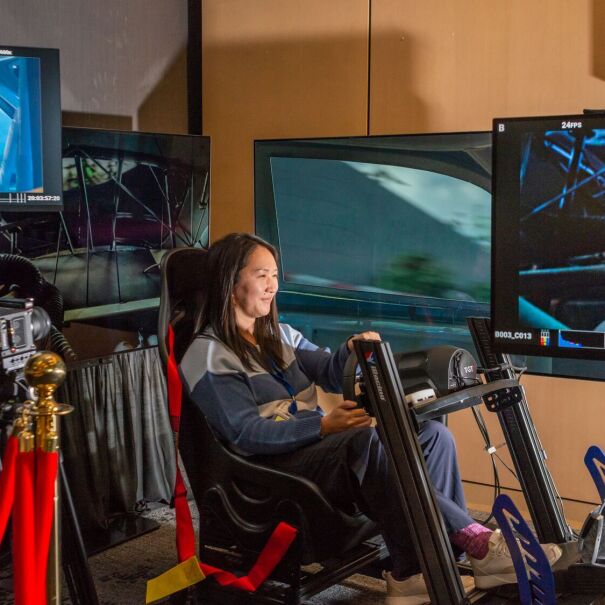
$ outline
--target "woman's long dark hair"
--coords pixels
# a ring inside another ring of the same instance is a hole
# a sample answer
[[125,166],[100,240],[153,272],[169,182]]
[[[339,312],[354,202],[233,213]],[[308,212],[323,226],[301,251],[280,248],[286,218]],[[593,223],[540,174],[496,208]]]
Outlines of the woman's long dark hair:
[[278,260],[278,252],[272,245],[258,237],[247,233],[232,233],[220,239],[209,247],[207,266],[207,294],[196,314],[195,333],[198,334],[210,326],[217,337],[237,355],[247,369],[251,369],[253,360],[269,371],[273,370],[271,360],[283,370],[284,364],[276,303],[274,297],[269,315],[255,319],[254,334],[258,345],[258,349],[249,343],[240,333],[237,326],[232,296],[240,272],[246,265],[251,254],[257,246],[262,246],[271,252],[277,264]]

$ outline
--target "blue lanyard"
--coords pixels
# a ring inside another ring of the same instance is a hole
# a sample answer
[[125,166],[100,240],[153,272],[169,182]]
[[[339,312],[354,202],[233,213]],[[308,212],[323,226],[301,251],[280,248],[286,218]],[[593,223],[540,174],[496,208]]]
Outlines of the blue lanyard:
[[273,371],[269,373],[286,389],[291,400],[291,402],[288,408],[288,412],[293,415],[297,413],[298,410],[294,390],[292,386],[286,378],[284,373],[282,369],[278,367],[273,359],[269,358]]

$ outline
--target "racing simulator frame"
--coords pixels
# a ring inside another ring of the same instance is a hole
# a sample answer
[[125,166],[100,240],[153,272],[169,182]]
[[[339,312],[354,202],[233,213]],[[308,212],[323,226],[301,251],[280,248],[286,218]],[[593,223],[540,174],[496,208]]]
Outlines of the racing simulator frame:
[[[518,602],[505,587],[500,595],[497,590],[486,594],[476,591],[468,597],[465,593],[441,513],[438,508],[417,437],[418,422],[441,414],[476,405],[483,399],[489,411],[497,414],[505,436],[539,541],[559,543],[565,552],[554,570],[559,603],[589,604],[599,602],[605,593],[605,568],[579,564],[578,544],[560,508],[554,483],[546,465],[546,457],[530,415],[523,388],[519,385],[508,355],[493,353],[489,333],[489,320],[484,318],[469,318],[469,325],[484,373],[486,384],[481,386],[481,397],[468,397],[461,391],[410,408],[406,402],[396,363],[388,342],[355,340],[354,344],[365,387],[365,393],[376,419],[383,443],[393,467],[396,481],[392,497],[398,497],[410,529],[412,541],[427,583],[432,603],[438,605],[458,605],[471,602],[509,603]],[[469,391],[476,395],[477,387],[470,387]],[[453,395],[457,395],[458,403],[453,405]]]

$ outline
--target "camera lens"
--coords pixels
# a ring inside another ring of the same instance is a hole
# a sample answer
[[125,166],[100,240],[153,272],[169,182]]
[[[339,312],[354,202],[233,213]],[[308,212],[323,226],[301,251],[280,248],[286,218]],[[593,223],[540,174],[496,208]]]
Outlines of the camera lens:
[[42,308],[37,306],[32,308],[31,318],[33,339],[36,341],[47,336],[50,331],[51,325],[51,321],[47,312]]

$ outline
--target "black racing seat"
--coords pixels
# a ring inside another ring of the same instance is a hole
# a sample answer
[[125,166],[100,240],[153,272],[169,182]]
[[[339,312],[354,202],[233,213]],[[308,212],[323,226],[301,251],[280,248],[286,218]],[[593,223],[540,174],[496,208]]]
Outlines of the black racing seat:
[[[200,516],[199,553],[201,560],[226,569],[247,572],[280,521],[284,521],[297,528],[299,532],[295,541],[263,589],[253,600],[262,602],[264,593],[268,602],[296,603],[326,588],[369,564],[385,558],[387,553],[373,522],[360,513],[348,514],[334,508],[314,483],[302,477],[264,466],[237,454],[217,437],[198,408],[188,398],[184,389],[179,438],[179,450]],[[165,364],[168,357],[167,338],[168,326],[172,325],[175,335],[175,355],[178,362],[184,354],[193,334],[194,310],[204,295],[207,250],[199,248],[177,248],[166,254],[161,262],[161,292],[158,331],[159,351]],[[302,571],[301,566],[310,563],[322,563],[321,571],[312,575]],[[202,590],[219,590],[212,580],[200,584]],[[245,594],[238,591],[236,602],[242,602]]]

